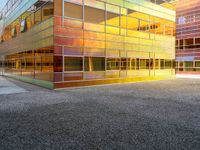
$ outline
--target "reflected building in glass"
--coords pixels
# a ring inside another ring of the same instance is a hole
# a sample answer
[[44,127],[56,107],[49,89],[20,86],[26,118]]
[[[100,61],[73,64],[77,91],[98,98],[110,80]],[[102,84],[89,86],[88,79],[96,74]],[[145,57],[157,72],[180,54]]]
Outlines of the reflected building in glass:
[[79,86],[86,86],[100,84],[105,84],[152,80],[174,78],[175,74],[174,64],[175,56],[175,18],[174,1],[156,0],[53,0],[9,0],[3,11],[2,23],[3,29],[1,36],[0,51],[1,61],[4,62],[4,74],[24,81],[50,88],[59,88]]
[[184,74],[185,75],[200,75],[200,30],[199,26],[200,22],[200,11],[199,7],[200,5],[200,1],[198,0],[179,0],[178,4],[177,5],[177,21],[176,44],[176,50],[177,70],[177,74],[180,75]]

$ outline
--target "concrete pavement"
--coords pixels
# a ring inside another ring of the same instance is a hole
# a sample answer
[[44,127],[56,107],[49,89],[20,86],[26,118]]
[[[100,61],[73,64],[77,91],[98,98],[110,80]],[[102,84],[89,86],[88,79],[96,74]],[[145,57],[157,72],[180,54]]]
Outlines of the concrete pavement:
[[200,79],[181,79],[162,81],[110,85],[89,87],[85,88],[61,90],[56,91],[43,89],[32,85],[9,79],[9,82],[3,81],[8,83],[12,81],[18,86],[29,91],[18,94],[6,94],[0,95],[0,150],[200,150]]
[[14,94],[19,93],[26,92],[26,90],[9,81],[5,78],[2,76],[0,76],[0,95],[7,94]]

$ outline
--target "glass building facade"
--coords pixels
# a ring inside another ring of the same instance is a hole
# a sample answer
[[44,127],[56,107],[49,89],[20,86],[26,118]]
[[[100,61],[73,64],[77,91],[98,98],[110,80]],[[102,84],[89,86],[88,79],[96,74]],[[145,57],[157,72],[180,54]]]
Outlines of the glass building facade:
[[176,18],[177,25],[176,34],[177,38],[176,39],[176,50],[177,70],[177,74],[200,74],[200,30],[199,26],[200,22],[200,8],[199,10],[200,1],[198,0],[179,0],[178,4],[177,5],[177,20]]
[[1,38],[0,50],[1,60],[4,64],[4,74],[22,80],[50,88],[60,88],[78,86],[84,86],[100,84],[118,83],[147,80],[153,80],[171,78],[175,77],[175,14],[173,2],[158,0],[53,0],[16,0],[15,6],[12,4],[3,11],[3,30]]

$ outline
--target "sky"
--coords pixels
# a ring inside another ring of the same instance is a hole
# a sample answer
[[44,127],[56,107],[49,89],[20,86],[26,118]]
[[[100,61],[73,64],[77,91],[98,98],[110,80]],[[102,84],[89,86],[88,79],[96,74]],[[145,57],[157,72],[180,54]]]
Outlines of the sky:
[[5,5],[7,1],[8,0],[0,0],[0,10],[2,10],[2,9]]

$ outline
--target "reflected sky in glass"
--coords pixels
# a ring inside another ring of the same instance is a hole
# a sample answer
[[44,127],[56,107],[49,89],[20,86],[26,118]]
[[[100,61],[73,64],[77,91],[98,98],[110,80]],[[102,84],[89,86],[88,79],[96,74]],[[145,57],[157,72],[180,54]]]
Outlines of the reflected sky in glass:
[[8,0],[0,0],[0,12],[5,5],[7,1]]

